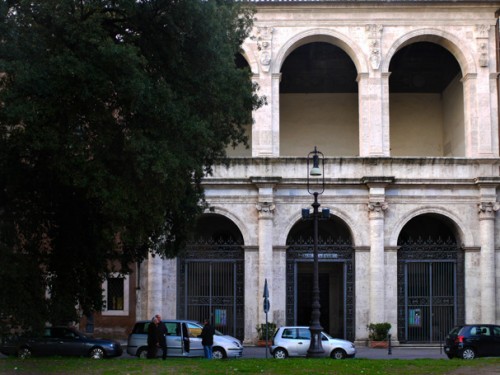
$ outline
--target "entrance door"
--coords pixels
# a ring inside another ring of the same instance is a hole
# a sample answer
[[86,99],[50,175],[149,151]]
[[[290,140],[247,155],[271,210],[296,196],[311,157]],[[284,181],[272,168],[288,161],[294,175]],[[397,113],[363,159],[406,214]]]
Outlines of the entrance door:
[[206,318],[211,318],[216,329],[229,335],[236,336],[237,328],[237,318],[238,312],[242,310],[241,301],[242,303],[242,290],[238,290],[237,286],[238,272],[238,265],[236,261],[186,261],[185,266],[185,312],[188,319],[196,320],[201,322]]
[[455,277],[456,279],[456,266],[455,262],[410,262],[405,265],[405,270],[407,282],[406,286],[407,336],[407,341],[426,342],[440,342],[454,325],[456,314],[455,308],[456,304]]
[[[329,333],[335,337],[344,337],[344,313],[345,309],[344,290],[344,277],[343,263],[331,262],[319,263],[320,306],[320,323],[324,331]],[[312,301],[313,271],[312,262],[302,262],[297,264],[297,292],[296,307],[297,316],[296,325],[302,325],[309,326],[311,321]]]

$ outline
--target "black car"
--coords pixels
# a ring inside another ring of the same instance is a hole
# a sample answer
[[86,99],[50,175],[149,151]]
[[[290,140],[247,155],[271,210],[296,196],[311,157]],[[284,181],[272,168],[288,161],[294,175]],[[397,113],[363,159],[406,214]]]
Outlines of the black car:
[[68,356],[84,356],[97,359],[120,356],[123,351],[121,345],[117,341],[104,339],[95,339],[84,334],[73,328],[67,327],[46,327],[42,335],[34,337],[18,337],[5,340],[0,346],[0,352],[5,355],[16,355],[21,358],[28,358],[32,356],[49,356],[53,355]]
[[452,329],[446,338],[445,353],[450,358],[456,357],[466,359],[472,359],[478,357],[485,357],[500,356],[500,326],[488,324],[472,324],[470,325],[458,326]]

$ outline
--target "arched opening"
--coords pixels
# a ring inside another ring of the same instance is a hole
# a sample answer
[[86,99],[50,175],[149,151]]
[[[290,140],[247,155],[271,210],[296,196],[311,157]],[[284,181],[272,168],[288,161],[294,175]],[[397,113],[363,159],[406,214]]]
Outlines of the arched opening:
[[419,41],[402,47],[391,59],[389,69],[391,73],[389,78],[390,124],[391,156],[421,156],[450,157],[465,156],[465,144],[463,86],[460,80],[462,76],[460,67],[455,57],[446,49],[436,43],[424,41]]
[[453,326],[463,323],[465,318],[464,305],[464,261],[463,252],[459,247],[454,223],[446,217],[435,214],[426,214],[415,217],[403,227],[398,239],[398,337],[400,342],[441,342],[447,333]]
[[[354,340],[354,260],[351,234],[346,224],[337,217],[332,216],[327,220],[319,221],[318,236],[319,277],[321,313],[320,322],[324,330],[335,337]],[[286,320],[288,325],[300,325],[309,326],[311,317],[313,274],[313,222],[308,220],[298,222],[293,226],[287,238],[286,302]]]
[[280,155],[285,156],[304,156],[310,151],[311,144],[317,145],[327,156],[354,156],[359,155],[358,87],[356,82],[357,72],[355,65],[347,53],[338,46],[325,42],[312,42],[298,47],[288,55],[281,68],[280,97]]
[[179,272],[178,287],[180,301],[178,314],[180,318],[202,321],[209,316],[218,330],[243,340],[244,334],[244,266],[243,237],[237,226],[230,220],[222,215],[214,214],[205,214],[198,220],[194,237],[189,242],[184,253],[179,259]]

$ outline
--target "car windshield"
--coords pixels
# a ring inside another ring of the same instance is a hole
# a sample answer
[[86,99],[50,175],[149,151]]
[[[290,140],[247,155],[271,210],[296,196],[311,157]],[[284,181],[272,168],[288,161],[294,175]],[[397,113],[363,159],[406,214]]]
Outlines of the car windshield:
[[453,328],[449,333],[449,335],[457,335],[462,328],[462,326],[457,326]]
[[327,333],[325,332],[323,332],[321,333],[329,339],[333,339],[333,337]]

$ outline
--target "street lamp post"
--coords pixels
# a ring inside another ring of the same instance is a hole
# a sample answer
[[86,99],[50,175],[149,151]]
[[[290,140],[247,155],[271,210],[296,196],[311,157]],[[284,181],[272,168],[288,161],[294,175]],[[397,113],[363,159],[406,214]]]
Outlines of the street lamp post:
[[[318,196],[324,192],[325,183],[324,172],[324,155],[315,147],[313,151],[308,154],[307,163],[307,168],[308,172],[307,179],[307,185],[308,193],[314,196],[314,202],[312,203],[313,211],[312,215],[313,225],[313,277],[312,300],[312,309],[310,327],[311,336],[310,345],[307,353],[307,357],[314,358],[324,357],[324,350],[322,346],[321,333],[323,329],[320,323],[320,300],[319,277],[318,254],[318,233],[319,209],[320,205],[318,201]],[[321,177],[321,180],[312,186],[310,182],[310,177]],[[308,218],[309,210],[303,210],[303,218]],[[329,210],[324,210],[323,216],[329,215]],[[310,160],[312,160],[313,167],[309,170]]]

